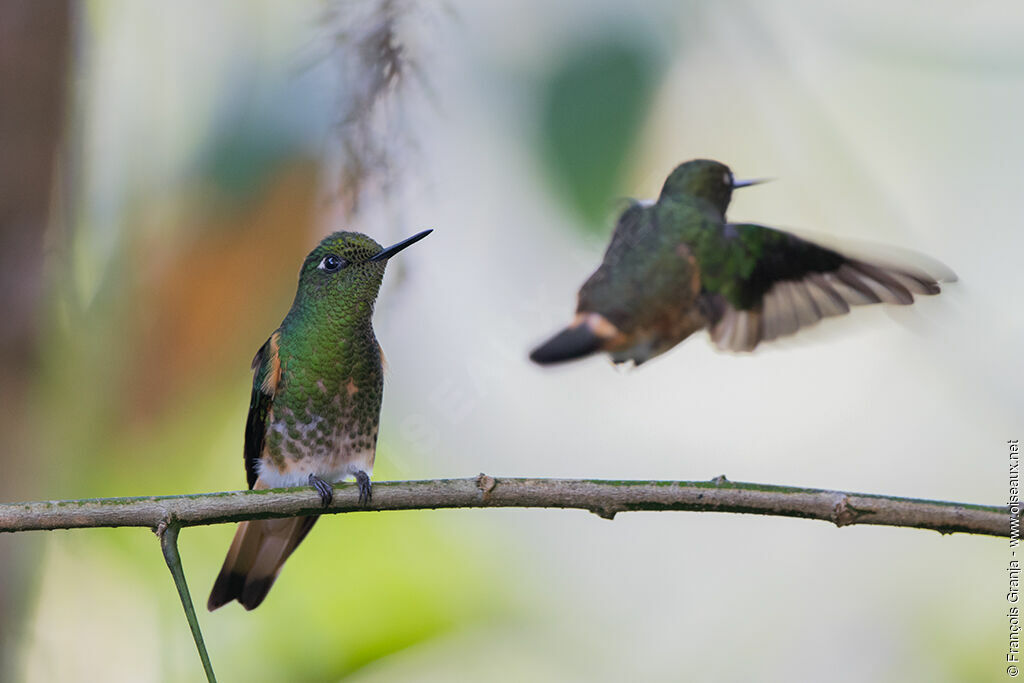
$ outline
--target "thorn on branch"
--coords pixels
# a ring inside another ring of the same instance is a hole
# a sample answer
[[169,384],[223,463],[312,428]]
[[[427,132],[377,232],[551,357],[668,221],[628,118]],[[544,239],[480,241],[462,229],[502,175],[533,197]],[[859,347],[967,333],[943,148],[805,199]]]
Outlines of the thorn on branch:
[[847,495],[843,494],[835,504],[832,509],[831,516],[831,520],[837,527],[841,527],[852,524],[857,520],[858,512],[849,503],[849,499]]
[[488,499],[488,494],[496,487],[496,480],[492,477],[481,472],[476,479],[476,484],[481,493],[484,500]]

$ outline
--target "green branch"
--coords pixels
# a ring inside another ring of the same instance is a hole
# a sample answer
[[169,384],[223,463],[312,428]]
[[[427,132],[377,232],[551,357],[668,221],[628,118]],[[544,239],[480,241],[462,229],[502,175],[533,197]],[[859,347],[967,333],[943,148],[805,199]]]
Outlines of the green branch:
[[165,561],[171,573],[186,615],[200,659],[204,668],[208,683],[216,683],[216,679],[194,608],[184,574],[177,545],[179,527],[175,525],[167,525],[162,523],[155,529],[160,541]]

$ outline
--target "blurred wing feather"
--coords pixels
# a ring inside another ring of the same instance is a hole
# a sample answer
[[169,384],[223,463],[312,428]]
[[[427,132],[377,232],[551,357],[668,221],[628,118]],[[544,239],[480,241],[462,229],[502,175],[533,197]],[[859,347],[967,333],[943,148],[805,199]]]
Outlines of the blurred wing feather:
[[854,259],[785,232],[754,224],[727,224],[715,238],[705,241],[704,248],[714,250],[713,257],[701,259],[704,307],[710,313],[710,333],[718,348],[733,351],[752,351],[758,343],[789,335],[824,318],[848,313],[851,306],[883,302],[900,305],[913,304],[914,295],[931,295],[940,292],[938,279],[924,273],[889,265]]

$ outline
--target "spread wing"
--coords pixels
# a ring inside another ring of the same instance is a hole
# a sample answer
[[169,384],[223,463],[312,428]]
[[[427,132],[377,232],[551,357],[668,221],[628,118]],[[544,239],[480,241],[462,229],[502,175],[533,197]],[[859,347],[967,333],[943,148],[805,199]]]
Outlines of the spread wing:
[[897,267],[855,259],[780,230],[753,224],[726,224],[722,230],[703,235],[696,246],[703,287],[701,302],[710,323],[711,337],[720,348],[735,351],[751,351],[760,342],[791,334],[823,318],[847,313],[852,305],[884,302],[904,305],[913,303],[913,294],[926,295],[937,294],[940,290],[937,278],[908,267]]
[[264,344],[255,355],[252,364],[254,373],[251,400],[245,429],[244,448],[244,457],[248,486],[252,490],[258,477],[258,462],[262,454],[266,433],[267,420],[281,375],[281,367],[279,353],[280,332],[276,331]]

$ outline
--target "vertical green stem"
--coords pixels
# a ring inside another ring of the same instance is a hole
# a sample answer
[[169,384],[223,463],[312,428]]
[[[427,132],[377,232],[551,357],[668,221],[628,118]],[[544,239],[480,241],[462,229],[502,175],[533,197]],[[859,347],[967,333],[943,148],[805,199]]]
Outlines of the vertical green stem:
[[201,660],[209,683],[216,683],[216,679],[203,638],[184,574],[177,545],[178,533],[181,528],[174,523],[159,527],[157,533],[160,538],[161,546],[166,563],[171,573],[180,598]]

